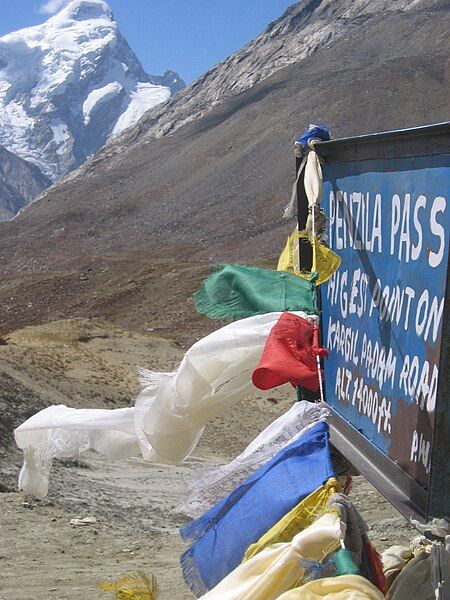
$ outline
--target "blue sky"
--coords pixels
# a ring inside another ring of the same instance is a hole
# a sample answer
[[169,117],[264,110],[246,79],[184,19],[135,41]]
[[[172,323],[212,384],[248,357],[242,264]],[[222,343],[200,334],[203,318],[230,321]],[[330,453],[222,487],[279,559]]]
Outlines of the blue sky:
[[[161,74],[167,67],[176,70],[188,83],[217,63],[231,54],[264,30],[267,25],[281,15],[288,6],[294,4],[296,0],[108,0],[122,32],[141,61],[146,71],[152,74]],[[47,3],[49,9],[68,0],[0,0],[0,36],[15,30],[44,22],[50,16],[41,12]]]

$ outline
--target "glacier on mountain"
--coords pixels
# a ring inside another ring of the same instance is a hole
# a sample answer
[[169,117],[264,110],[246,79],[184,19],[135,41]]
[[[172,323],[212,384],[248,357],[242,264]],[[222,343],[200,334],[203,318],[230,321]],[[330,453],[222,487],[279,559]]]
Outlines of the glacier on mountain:
[[0,144],[16,155],[38,166],[45,175],[54,180],[80,165],[110,139],[136,123],[146,110],[166,100],[184,85],[178,74],[168,70],[163,76],[151,76],[147,74],[119,30],[108,4],[102,0],[73,0],[65,8],[42,24],[8,34],[0,38]]

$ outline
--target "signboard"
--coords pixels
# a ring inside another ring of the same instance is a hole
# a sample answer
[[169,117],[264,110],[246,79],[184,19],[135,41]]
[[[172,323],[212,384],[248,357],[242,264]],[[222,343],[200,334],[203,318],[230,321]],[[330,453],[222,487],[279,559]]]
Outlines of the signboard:
[[[326,160],[323,166],[324,186],[323,207],[328,219],[328,244],[342,259],[341,267],[321,289],[323,343],[330,353],[325,365],[325,397],[335,413],[336,440],[345,454],[355,452],[360,455],[358,468],[363,472],[369,462],[368,477],[388,496],[406,516],[418,516],[423,519],[443,512],[443,498],[432,504],[430,490],[435,462],[435,476],[449,475],[445,462],[434,447],[439,436],[448,443],[447,409],[437,405],[448,401],[441,389],[444,323],[450,236],[450,156],[448,144],[449,126],[439,126],[362,137],[318,144],[317,150]],[[439,452],[446,455],[448,446]]]

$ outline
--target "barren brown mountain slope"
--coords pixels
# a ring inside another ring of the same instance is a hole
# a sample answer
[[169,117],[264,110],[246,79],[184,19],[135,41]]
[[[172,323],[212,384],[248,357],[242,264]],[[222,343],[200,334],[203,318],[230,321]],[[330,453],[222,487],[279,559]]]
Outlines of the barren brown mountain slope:
[[218,324],[196,314],[191,296],[193,291],[198,288],[210,269],[207,265],[199,262],[185,262],[179,263],[142,257],[121,255],[76,259],[74,263],[66,265],[61,270],[32,273],[19,272],[9,275],[0,276],[0,335],[21,327],[71,317],[102,317],[122,327],[143,331],[152,331],[174,339],[184,344],[191,343]]
[[56,185],[12,223],[1,227],[0,255],[3,268],[10,271],[47,269],[79,256],[134,252],[156,257],[230,257],[249,258],[276,254],[287,227],[279,219],[292,179],[292,139],[310,122],[319,119],[329,124],[335,136],[347,135],[446,120],[448,107],[446,2],[419,2],[410,10],[377,14],[302,60],[282,69],[260,83],[222,103],[208,113],[165,137],[134,144],[128,137],[107,148],[66,181]]
[[[310,121],[321,120],[329,124],[335,136],[416,125],[448,118],[448,40],[446,25],[448,3],[443,0],[409,2],[407,10],[382,11],[360,19],[360,23],[315,50],[312,54],[280,70],[162,138],[156,139],[155,118],[145,116],[136,128],[105,149],[66,180],[54,185],[42,198],[11,223],[0,224],[0,298],[3,308],[0,318],[0,332],[58,317],[103,314],[121,325],[136,328],[152,327],[161,315],[170,311],[174,330],[189,330],[185,310],[193,312],[188,299],[200,281],[210,260],[249,260],[276,256],[290,226],[279,218],[289,193],[293,171],[292,140]],[[321,2],[309,2],[309,19],[322,18]],[[288,33],[280,32],[280,45]]]

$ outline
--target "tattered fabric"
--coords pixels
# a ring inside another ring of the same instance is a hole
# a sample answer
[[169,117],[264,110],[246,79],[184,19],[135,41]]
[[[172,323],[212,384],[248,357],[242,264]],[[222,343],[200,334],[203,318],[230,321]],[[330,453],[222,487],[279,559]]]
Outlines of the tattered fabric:
[[[152,458],[154,452],[169,463],[179,463],[190,454],[198,442],[207,423],[245,398],[252,388],[251,375],[262,354],[264,346],[272,328],[277,323],[281,313],[274,312],[261,315],[257,315],[228,324],[195,343],[186,353],[178,369],[160,386],[152,384],[154,376],[158,380],[160,374],[147,371],[144,376],[146,386],[136,400],[135,419],[136,430],[144,458]],[[304,312],[296,316],[306,316]]]
[[341,486],[335,478],[330,478],[327,482],[309,495],[296,506],[279,521],[254,544],[249,547],[245,554],[244,560],[248,560],[267,547],[278,543],[291,541],[295,535],[309,526],[320,516],[328,510],[327,505],[330,498],[336,493],[341,492]]
[[75,409],[62,405],[48,407],[34,415],[16,429],[14,433],[17,445],[24,451],[24,462],[19,477],[19,489],[36,498],[43,498],[48,494],[49,476],[52,460],[56,458],[75,458],[89,450],[94,450],[112,459],[122,459],[140,455],[140,450],[134,427],[134,408],[125,408],[113,410],[101,409]]
[[337,548],[345,530],[338,516],[330,513],[322,516],[309,527],[295,536],[291,542],[281,543],[267,548],[246,562],[241,564],[218,584],[214,589],[202,596],[202,600],[276,600],[282,594],[293,587],[296,583],[305,573],[305,559],[311,561],[321,561],[331,552]]
[[313,346],[314,338],[314,325],[306,319],[285,311],[271,331],[267,341],[260,361],[252,376],[253,383],[258,389],[266,390],[289,382],[294,386],[299,386],[315,392],[319,389],[320,384],[317,363],[317,357]]
[[215,319],[224,318],[237,319],[275,311],[302,311],[309,314],[317,314],[317,308],[313,284],[286,272],[269,269],[230,264],[227,264],[207,279],[200,290],[194,295],[195,307],[199,313]]
[[356,508],[351,501],[345,494],[337,493],[330,498],[329,506],[338,510],[341,517],[342,521],[346,523],[346,530],[345,547],[350,551],[353,562],[363,575],[382,591],[384,592],[386,588],[386,580],[384,575],[382,562],[380,557],[369,541],[367,535],[368,527]]
[[300,437],[306,429],[321,421],[326,420],[330,413],[328,406],[324,403],[313,403],[304,401],[294,403],[289,410],[273,422],[258,435],[241,454],[228,464],[191,470],[184,483],[183,494],[188,490],[188,496],[181,506],[181,511],[193,517],[198,517],[231,492],[254,472],[271,459],[280,450]]
[[321,599],[334,600],[383,600],[384,596],[375,586],[362,576],[356,575],[343,575],[336,577],[329,577],[312,581],[279,596],[277,600],[317,600]]
[[450,555],[442,543],[437,542],[433,542],[431,548],[431,576],[432,586],[435,591],[436,600],[447,600],[450,596]]
[[18,485],[27,493],[42,498],[47,494],[49,473],[52,459],[78,457],[82,452],[91,449],[111,458],[127,458],[141,454],[147,461],[177,463],[188,456],[197,443],[207,422],[243,399],[252,388],[251,375],[260,358],[269,333],[282,314],[277,312],[252,317],[231,323],[200,340],[189,349],[178,369],[172,373],[141,371],[145,387],[137,399],[134,407],[111,410],[89,409],[75,409],[60,405],[47,408],[33,416],[15,430],[16,443],[24,452],[24,465]]
[[201,517],[182,529],[181,534],[183,538],[196,541],[181,557],[181,562],[185,579],[191,589],[198,594],[212,588],[242,562],[247,547],[256,541],[299,502],[319,487],[334,474],[330,455],[328,424],[319,422],[304,433],[294,442],[280,451],[274,458],[257,471],[235,490]]
[[383,551],[382,556],[383,568],[386,580],[386,588],[388,591],[395,579],[406,564],[412,559],[414,555],[410,548],[400,545],[394,545]]
[[148,574],[142,571],[125,575],[113,582],[105,582],[100,584],[100,590],[107,592],[114,592],[116,600],[155,600],[159,597],[156,577],[152,574]]
[[431,550],[431,544],[429,549],[420,548],[415,555],[402,569],[390,587],[386,595],[387,600],[411,600],[413,597],[421,600],[436,600],[436,595],[432,585],[431,574],[432,563],[430,554]]

